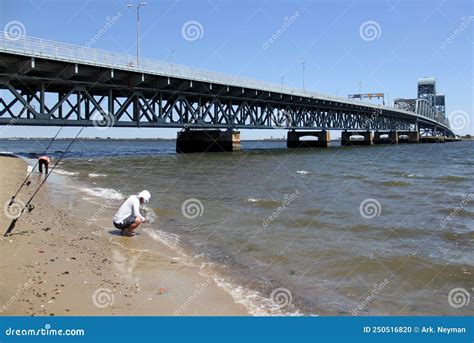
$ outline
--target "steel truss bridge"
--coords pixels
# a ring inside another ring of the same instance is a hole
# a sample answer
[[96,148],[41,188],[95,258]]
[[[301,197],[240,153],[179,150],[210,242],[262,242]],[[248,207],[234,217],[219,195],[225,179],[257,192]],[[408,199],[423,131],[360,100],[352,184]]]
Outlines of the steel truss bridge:
[[385,130],[418,131],[422,134],[436,136],[455,136],[444,119],[438,119],[422,105],[410,110],[374,105],[339,97],[330,96],[241,77],[212,72],[144,58],[135,66],[135,57],[116,53],[23,36],[11,36],[5,32],[0,32],[0,125],[75,126],[95,126],[218,129],[273,129],[320,130]]

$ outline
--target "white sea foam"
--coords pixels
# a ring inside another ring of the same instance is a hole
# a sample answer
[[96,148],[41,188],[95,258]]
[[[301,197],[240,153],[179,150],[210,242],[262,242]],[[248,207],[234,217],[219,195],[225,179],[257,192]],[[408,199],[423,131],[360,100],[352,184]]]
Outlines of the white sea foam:
[[205,254],[200,254],[195,256],[193,260],[201,260],[199,273],[204,277],[213,279],[216,285],[221,288],[233,298],[235,302],[244,306],[250,315],[257,316],[301,316],[303,315],[299,310],[292,308],[289,309],[280,307],[280,306],[269,298],[264,296],[258,291],[247,288],[237,283],[228,280],[215,271],[213,262],[202,262],[201,258],[205,258]]
[[94,173],[90,173],[87,175],[91,178],[101,177],[105,177],[107,176],[106,174]]
[[248,289],[240,285],[227,281],[219,275],[215,274],[213,276],[214,282],[232,296],[235,302],[243,305],[251,315],[256,316],[300,316],[302,315],[298,310],[292,311],[288,311],[280,307],[270,299],[263,296],[257,291]]
[[158,217],[153,209],[149,207],[145,204],[141,204],[143,205],[140,205],[141,209],[141,212],[146,219],[147,219],[148,223],[153,224],[157,222],[158,221]]
[[[153,239],[158,241],[187,257],[183,260],[179,259],[181,263],[199,266],[201,276],[212,278],[217,286],[221,288],[227,293],[231,295],[235,302],[241,304],[246,308],[250,315],[259,316],[298,316],[303,315],[297,310],[291,311],[281,308],[269,298],[263,296],[260,292],[246,288],[236,283],[230,282],[218,274],[213,269],[213,263],[202,261],[206,258],[204,253],[197,255],[190,259],[188,255],[181,250],[180,245],[180,239],[178,235],[150,227],[145,227],[142,231],[147,234]],[[147,217],[152,223],[157,220],[154,211],[145,207]],[[258,199],[252,199],[258,201]]]
[[77,172],[69,172],[64,170],[58,169],[54,169],[54,172],[61,175],[74,176],[80,174]]
[[411,174],[407,174],[409,175],[405,175],[409,178],[422,178],[425,176],[423,175]]
[[93,188],[80,188],[80,190],[89,195],[90,195],[103,198],[115,200],[120,200],[124,199],[124,197],[121,193],[116,190],[109,188],[102,188],[97,187]]
[[122,248],[127,250],[132,251],[144,253],[151,252],[147,249],[145,249],[131,248],[130,246],[122,244],[121,242],[114,237],[109,237],[109,242]]
[[280,201],[271,199],[253,198],[248,198],[247,201],[251,203],[256,203],[259,205],[264,205],[264,206],[268,204],[270,205],[275,204],[281,203]]
[[175,234],[166,232],[155,228],[150,228],[148,227],[143,229],[143,232],[147,233],[151,238],[160,242],[170,248],[177,249],[179,244],[179,236]]
[[0,156],[4,156],[15,157],[17,156],[12,152],[4,151],[0,151]]

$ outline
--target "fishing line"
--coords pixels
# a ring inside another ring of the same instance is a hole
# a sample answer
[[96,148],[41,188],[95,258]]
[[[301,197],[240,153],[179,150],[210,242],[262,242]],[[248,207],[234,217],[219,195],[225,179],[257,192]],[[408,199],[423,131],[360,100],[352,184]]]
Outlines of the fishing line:
[[45,177],[36,190],[25,205],[24,206],[17,217],[14,219],[12,221],[4,235],[6,237],[14,228],[16,223],[21,216],[27,208],[31,213],[32,208],[33,210],[33,205],[31,205],[31,202],[36,195],[39,191],[42,186],[46,181],[63,158],[72,145],[76,140],[83,130],[84,130],[85,126],[83,126],[76,135],[62,154],[56,163],[51,170]]
[[[31,183],[27,181],[36,168],[39,162],[39,158],[19,188],[16,193],[12,196],[8,206],[9,208],[14,202],[16,197],[24,186],[27,185],[27,186]],[[63,128],[64,127],[60,127],[56,134],[50,142],[44,151],[42,155],[45,155],[48,150],[59,134]]]

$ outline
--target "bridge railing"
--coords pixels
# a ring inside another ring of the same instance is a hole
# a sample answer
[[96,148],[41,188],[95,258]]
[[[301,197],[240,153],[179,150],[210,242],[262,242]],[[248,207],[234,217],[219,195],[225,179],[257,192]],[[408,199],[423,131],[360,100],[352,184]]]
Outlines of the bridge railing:
[[[168,62],[145,58],[140,58],[138,67],[136,64],[136,57],[130,55],[91,48],[84,46],[72,45],[38,38],[23,36],[15,36],[0,30],[0,49],[7,51],[19,52],[34,56],[47,57],[64,60],[70,62],[76,62],[91,63],[97,65],[127,69],[131,71],[147,72],[167,76],[181,78],[187,78],[205,82],[218,83],[235,86],[241,86],[260,89],[266,89],[274,91],[300,95],[301,91],[287,86],[275,84],[244,77],[190,67]],[[312,93],[304,92],[308,94]]]
[[[140,58],[138,67],[135,56],[92,48],[85,46],[74,45],[22,35],[16,35],[0,30],[0,50],[32,56],[50,58],[76,63],[90,64],[112,68],[118,68],[136,72],[142,72],[172,77],[239,87],[243,87],[298,96],[311,97],[331,101],[343,102],[358,105],[362,104],[354,100],[307,91],[273,83],[240,76],[226,74],[147,58]],[[382,106],[363,103],[364,106],[379,108]]]
[[[239,87],[243,87],[298,96],[311,97],[332,101],[344,102],[359,105],[361,103],[341,97],[312,92],[279,84],[263,81],[241,76],[212,71],[146,58],[140,58],[138,67],[136,63],[136,56],[96,49],[85,46],[74,45],[38,38],[21,35],[15,36],[0,30],[0,50],[14,52],[34,56],[58,59],[74,63],[87,63],[112,68],[117,68],[160,75]],[[381,107],[365,103],[366,106]]]

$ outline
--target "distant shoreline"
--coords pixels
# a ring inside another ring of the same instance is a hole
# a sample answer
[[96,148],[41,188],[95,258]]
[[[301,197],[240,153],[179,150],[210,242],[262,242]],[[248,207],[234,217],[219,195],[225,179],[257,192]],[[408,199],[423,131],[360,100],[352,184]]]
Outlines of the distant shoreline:
[[[98,137],[94,138],[78,138],[77,141],[156,141],[171,142],[175,142],[177,138],[101,138]],[[35,140],[35,141],[40,140],[50,141],[52,138],[31,138],[16,137],[12,138],[0,138],[0,141],[20,141],[24,140],[28,141]],[[278,139],[256,139],[254,140],[250,139],[244,140],[240,140],[243,142],[247,141],[248,142],[268,142],[266,141],[274,142],[279,141],[286,142],[286,139],[280,138]],[[66,138],[57,138],[56,141],[68,141],[74,138],[71,137]]]
[[[148,141],[171,142],[176,142],[176,138],[114,138],[110,137],[106,138],[99,137],[91,138],[86,137],[82,138],[78,138],[77,141]],[[52,138],[38,137],[33,137],[29,138],[23,137],[13,137],[11,138],[0,138],[0,141],[50,141]],[[264,139],[244,139],[240,142],[286,142],[286,138],[268,138]],[[56,141],[70,141],[74,137],[67,137],[65,138],[56,138]],[[462,141],[474,141],[474,137],[470,138],[456,137]],[[332,139],[329,141],[340,141],[340,138],[336,139]]]

